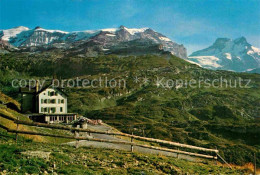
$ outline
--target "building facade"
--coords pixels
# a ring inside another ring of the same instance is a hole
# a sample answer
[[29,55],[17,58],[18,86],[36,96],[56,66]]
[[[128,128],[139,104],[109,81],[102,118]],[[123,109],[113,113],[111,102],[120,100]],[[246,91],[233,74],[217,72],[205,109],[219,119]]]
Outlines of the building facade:
[[37,84],[35,88],[21,88],[20,91],[22,98],[21,108],[23,113],[29,113],[29,118],[32,120],[36,122],[49,123],[62,123],[60,122],[68,123],[73,121],[77,119],[77,114],[73,113],[68,113],[67,104],[67,94],[62,91],[62,89],[49,85],[44,88],[40,90],[39,90]]
[[36,108],[36,112],[41,113],[62,114],[67,113],[67,95],[58,89],[50,87],[49,87],[39,92],[36,96],[37,103]]

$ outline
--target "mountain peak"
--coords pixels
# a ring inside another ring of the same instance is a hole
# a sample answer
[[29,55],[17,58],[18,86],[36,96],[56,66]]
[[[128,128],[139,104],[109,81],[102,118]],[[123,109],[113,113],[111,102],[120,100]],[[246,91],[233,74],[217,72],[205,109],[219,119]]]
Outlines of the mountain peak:
[[237,38],[233,40],[229,38],[217,38],[213,45],[222,45],[228,42],[232,42],[232,41],[236,44],[243,43],[247,43],[247,41],[245,37],[243,36],[238,38]]
[[231,41],[231,39],[229,38],[217,38],[215,42],[213,43],[216,44],[221,44]]
[[217,48],[221,50],[224,48],[225,48],[225,47],[227,43],[232,41],[232,39],[228,38],[217,38],[215,42],[213,43],[212,47]]
[[234,40],[234,41],[236,44],[241,43],[247,43],[247,41],[245,37],[243,36],[241,37],[240,37]]
[[39,26],[36,26],[34,29],[34,30],[41,29],[43,29]]
[[123,25],[122,25],[118,28],[122,29],[126,29],[127,28]]

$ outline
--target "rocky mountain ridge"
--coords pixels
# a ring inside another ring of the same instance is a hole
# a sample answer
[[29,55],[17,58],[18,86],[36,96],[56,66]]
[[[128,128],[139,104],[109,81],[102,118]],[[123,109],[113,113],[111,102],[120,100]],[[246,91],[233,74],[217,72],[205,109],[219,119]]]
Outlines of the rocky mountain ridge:
[[183,58],[187,58],[187,54],[186,49],[184,46],[172,41],[165,36],[149,28],[128,28],[124,26],[120,26],[119,28],[114,28],[95,30],[91,30],[71,32],[66,32],[59,30],[49,30],[38,27],[31,29],[26,27],[21,26],[14,28],[0,31],[0,39],[7,42],[11,45],[21,49],[29,49],[30,51],[41,48],[49,48],[76,49],[79,53],[81,50],[90,52],[93,56],[93,50],[99,53],[111,53],[112,48],[112,53],[116,52],[136,52],[140,51],[145,52],[151,48],[155,47],[157,52],[163,51],[168,52],[176,56]]

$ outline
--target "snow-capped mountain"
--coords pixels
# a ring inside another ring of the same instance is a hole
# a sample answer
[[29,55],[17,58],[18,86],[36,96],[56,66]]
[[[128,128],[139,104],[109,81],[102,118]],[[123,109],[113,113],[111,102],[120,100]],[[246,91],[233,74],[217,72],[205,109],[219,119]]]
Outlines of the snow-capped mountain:
[[[140,45],[140,43],[144,44],[143,47],[146,46],[150,48],[157,45],[160,50],[171,52],[172,54],[182,58],[187,58],[186,48],[182,45],[175,43],[165,36],[148,28],[129,28],[122,26],[118,28],[114,28],[95,30],[91,30],[71,32],[66,32],[58,30],[49,30],[38,27],[31,29],[22,26],[11,29],[5,30],[0,31],[0,39],[8,42],[13,46],[20,48],[41,47],[54,47],[59,48],[70,49],[81,46],[81,49],[86,49],[86,47],[91,47],[93,44],[103,51],[110,51],[113,47],[114,51],[118,45],[122,50],[122,47],[133,47],[134,42]],[[129,46],[129,42],[131,42]]]
[[29,28],[22,26],[18,26],[20,27],[11,28],[13,29],[4,30],[0,31],[0,35],[1,39],[5,41],[9,41],[10,38],[17,37],[15,36],[24,31],[28,31],[29,29]]
[[215,41],[213,45],[205,49],[197,51],[193,53],[189,56],[187,60],[194,63],[201,65],[203,67],[211,69],[218,69],[236,71],[242,72],[260,67],[260,49],[257,48],[248,43],[245,37],[241,37],[233,40],[228,38],[219,38]]

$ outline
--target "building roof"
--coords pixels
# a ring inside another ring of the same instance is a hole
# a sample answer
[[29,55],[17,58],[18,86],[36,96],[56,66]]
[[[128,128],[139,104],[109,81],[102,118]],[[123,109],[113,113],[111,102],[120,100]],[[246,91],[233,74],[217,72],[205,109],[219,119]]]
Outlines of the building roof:
[[35,87],[31,87],[27,86],[28,87],[23,87],[22,89],[22,87],[19,89],[20,93],[27,93],[31,94],[35,93],[36,89],[35,91]]
[[[30,87],[28,86],[24,88],[20,88],[20,93],[24,93],[33,94],[39,95],[40,93],[44,91],[48,88],[50,88],[53,84],[51,83],[47,85],[42,88],[37,92],[36,91],[36,87]],[[55,89],[67,97],[69,96],[64,92],[63,92],[62,88],[58,87],[51,87]]]
[[63,92],[62,88],[57,87],[53,87],[53,84],[50,84],[46,86],[37,92],[36,95],[38,95],[47,89],[51,87],[51,88],[55,89],[67,97],[69,96],[64,92]]

